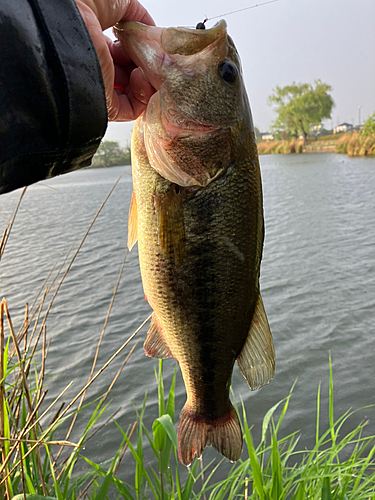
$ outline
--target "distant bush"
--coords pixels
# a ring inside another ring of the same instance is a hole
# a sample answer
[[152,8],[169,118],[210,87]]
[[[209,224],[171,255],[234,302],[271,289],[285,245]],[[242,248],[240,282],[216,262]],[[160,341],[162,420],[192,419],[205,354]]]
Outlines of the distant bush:
[[131,165],[131,159],[130,148],[128,147],[124,149],[120,147],[119,143],[115,141],[103,141],[100,145],[96,154],[94,155],[92,163],[92,167],[111,167],[116,166]]
[[370,135],[375,135],[375,113],[374,113],[366,119],[364,123],[364,127],[363,134],[367,136]]
[[[375,155],[375,132],[373,133],[369,131],[370,127],[368,127],[367,131],[359,132],[354,132],[345,134],[337,140],[336,147],[336,152],[346,154],[351,157],[356,156],[366,156]],[[375,121],[374,124],[375,127]]]

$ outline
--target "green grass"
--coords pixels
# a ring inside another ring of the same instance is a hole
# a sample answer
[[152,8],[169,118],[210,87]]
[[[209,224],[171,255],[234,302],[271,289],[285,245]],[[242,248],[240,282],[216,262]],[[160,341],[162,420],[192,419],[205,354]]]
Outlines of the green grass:
[[[9,474],[7,481],[7,490],[10,498],[22,499],[24,490],[28,500],[37,500],[44,495],[59,500],[84,498],[81,494],[88,486],[86,498],[101,500],[109,498],[142,499],[214,500],[240,498],[267,500],[334,499],[357,500],[375,498],[374,436],[362,437],[365,422],[341,437],[343,425],[349,420],[353,412],[347,412],[335,420],[333,402],[332,371],[330,362],[329,407],[329,427],[321,433],[321,387],[318,388],[316,407],[316,429],[315,444],[312,450],[302,450],[301,433],[297,431],[285,437],[278,437],[291,402],[292,390],[286,399],[273,406],[263,418],[260,443],[255,445],[249,426],[244,404],[236,409],[240,417],[244,438],[244,458],[233,464],[225,479],[217,479],[223,460],[219,459],[203,467],[203,461],[196,460],[188,470],[187,478],[181,479],[183,468],[179,463],[177,455],[177,436],[175,426],[175,397],[176,369],[168,391],[165,391],[162,368],[164,364],[160,361],[157,379],[159,414],[150,429],[144,424],[144,417],[148,407],[146,395],[141,408],[135,410],[137,425],[131,429],[123,430],[114,418],[113,421],[122,437],[122,441],[112,460],[105,463],[97,463],[84,455],[83,446],[89,432],[107,408],[100,401],[95,408],[77,445],[63,464],[54,464],[51,448],[55,445],[53,439],[61,421],[52,426],[49,430],[40,433],[34,425],[34,432],[24,433],[18,446],[20,452],[5,469]],[[127,448],[126,465],[135,469],[132,482],[125,482],[117,476],[118,467]],[[22,394],[18,429],[21,433],[28,427],[26,394]],[[5,398],[5,437],[10,436],[10,429],[15,418]],[[73,471],[78,460],[87,462],[87,472],[74,478]],[[144,458],[146,447],[152,449],[154,460],[152,465],[145,465]],[[41,441],[39,448],[25,440],[29,438]],[[7,443],[6,456],[11,453],[12,445]],[[8,365],[5,372],[7,379],[11,369]],[[16,463],[22,453],[22,465]],[[9,342],[3,352],[9,351]]]
[[[244,403],[236,408],[241,423],[244,439],[242,459],[234,463],[223,479],[223,462],[227,461],[219,457],[212,462],[204,465],[204,459],[195,461],[187,470],[178,461],[175,405],[176,371],[166,390],[164,382],[162,360],[155,375],[158,392],[158,415],[150,429],[145,423],[145,416],[149,410],[146,394],[141,408],[134,408],[136,422],[124,430],[113,417],[111,418],[122,440],[111,460],[101,463],[94,457],[86,456],[84,446],[93,430],[107,413],[106,399],[121,370],[116,374],[103,397],[89,405],[83,405],[83,398],[87,389],[101,374],[137,333],[138,329],[100,369],[96,369],[96,355],[87,383],[63,409],[60,402],[65,390],[45,409],[43,405],[45,390],[44,370],[48,349],[46,334],[46,315],[40,314],[47,295],[43,295],[40,304],[25,311],[25,320],[16,334],[6,300],[0,302],[0,441],[1,455],[0,478],[0,499],[39,500],[46,498],[57,500],[110,500],[115,499],[138,500],[212,500],[237,499],[276,500],[354,500],[375,499],[375,472],[374,468],[375,436],[364,436],[365,421],[345,434],[354,411],[348,411],[335,420],[334,416],[332,363],[329,359],[328,409],[329,425],[323,430],[321,419],[321,386],[317,388],[315,445],[310,449],[305,449],[303,442],[305,436],[298,430],[286,436],[283,433],[283,422],[291,404],[292,388],[288,396],[268,410],[262,421],[260,442],[255,444],[249,424]],[[84,409],[87,420],[84,431],[76,443],[69,442],[69,433],[62,432],[62,423],[75,422],[76,415]],[[125,262],[124,260],[98,344],[99,348]],[[135,472],[125,482],[119,474],[120,464]],[[154,458],[150,465],[145,459],[151,452]],[[84,472],[77,473],[77,463]],[[52,282],[62,283],[51,276]],[[2,241],[0,248],[4,251],[5,245]],[[49,294],[56,296],[51,287]],[[123,365],[132,353],[131,349]]]

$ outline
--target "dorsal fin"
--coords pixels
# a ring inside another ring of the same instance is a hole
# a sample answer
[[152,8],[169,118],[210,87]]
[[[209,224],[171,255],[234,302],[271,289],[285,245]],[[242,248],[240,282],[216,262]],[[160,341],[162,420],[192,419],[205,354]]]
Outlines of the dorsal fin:
[[259,294],[247,339],[237,359],[238,367],[244,377],[252,390],[256,390],[269,383],[273,377],[275,369],[275,355],[272,336],[270,330],[262,299]]

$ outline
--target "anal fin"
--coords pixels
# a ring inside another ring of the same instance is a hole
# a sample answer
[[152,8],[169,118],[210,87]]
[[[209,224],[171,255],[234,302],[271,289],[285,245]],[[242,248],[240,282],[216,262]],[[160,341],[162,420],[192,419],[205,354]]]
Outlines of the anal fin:
[[128,223],[128,239],[127,244],[129,251],[130,251],[136,242],[138,238],[138,214],[136,198],[134,191],[133,190],[131,201],[129,212]]
[[249,332],[246,340],[241,352],[237,358],[238,367],[244,377],[252,390],[256,390],[269,383],[273,379],[275,368],[275,354],[272,337],[261,296],[259,294]]
[[168,346],[165,341],[156,317],[155,313],[153,313],[151,323],[147,333],[146,339],[143,346],[146,355],[153,358],[168,358],[173,356]]

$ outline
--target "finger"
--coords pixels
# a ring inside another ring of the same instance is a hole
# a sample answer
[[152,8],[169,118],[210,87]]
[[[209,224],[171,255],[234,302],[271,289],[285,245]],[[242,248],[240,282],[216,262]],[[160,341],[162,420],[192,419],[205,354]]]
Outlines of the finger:
[[108,39],[107,43],[114,63],[122,66],[126,66],[130,64],[132,61],[130,57],[123,49],[120,44],[119,40],[113,41]]
[[117,0],[112,7],[108,1],[109,0],[97,0],[94,2],[95,12],[100,22],[103,31],[114,25],[120,21],[135,21],[154,26],[155,24],[152,18],[145,8],[136,0]]
[[117,65],[115,65],[114,88],[121,89],[121,93],[125,93],[126,94],[130,92],[130,77],[131,71],[135,68],[133,67],[127,67],[125,68],[121,66]]
[[155,89],[151,85],[148,80],[141,68],[137,68],[133,70],[130,76],[130,91],[131,95],[142,103],[147,104],[152,95],[155,93]]
[[155,89],[151,86],[140,68],[137,68],[131,73],[129,86],[126,94],[119,94],[119,88],[115,89],[112,95],[111,104],[108,110],[109,121],[127,121],[134,120],[140,116],[146,108],[148,101],[155,91]]
[[115,88],[111,100],[111,105],[108,110],[108,117],[110,121],[114,121],[118,122],[125,121],[130,121],[134,120],[139,117],[146,108],[146,105],[135,98],[131,93],[127,95],[123,94],[118,95]]
[[126,9],[123,14],[121,21],[135,21],[152,26],[156,25],[154,21],[146,9],[136,0],[130,0],[130,3],[126,2]]

